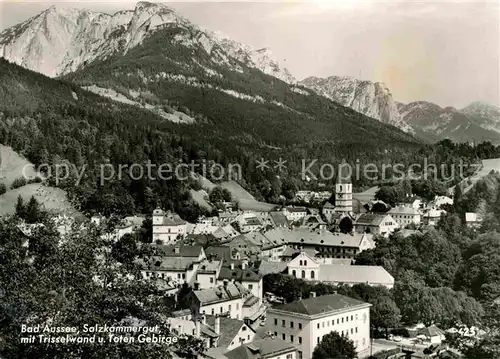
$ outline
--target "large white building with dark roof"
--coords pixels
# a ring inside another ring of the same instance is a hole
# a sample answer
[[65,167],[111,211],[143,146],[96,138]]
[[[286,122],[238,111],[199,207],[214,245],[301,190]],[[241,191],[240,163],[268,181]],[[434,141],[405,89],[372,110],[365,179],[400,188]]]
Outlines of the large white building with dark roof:
[[176,241],[179,236],[182,237],[186,234],[187,230],[187,222],[181,219],[177,214],[169,212],[165,212],[159,208],[158,208],[153,211],[152,221],[153,220],[152,228],[153,234],[153,242],[160,242],[163,244],[172,244]]
[[370,346],[370,304],[348,297],[337,294],[316,297],[315,293],[311,293],[313,297],[281,305],[268,309],[267,314],[267,329],[273,333],[276,337],[294,345],[298,352],[297,358],[310,359],[316,346],[321,342],[323,336],[333,331],[345,336],[354,342],[356,349],[358,353],[366,353]]

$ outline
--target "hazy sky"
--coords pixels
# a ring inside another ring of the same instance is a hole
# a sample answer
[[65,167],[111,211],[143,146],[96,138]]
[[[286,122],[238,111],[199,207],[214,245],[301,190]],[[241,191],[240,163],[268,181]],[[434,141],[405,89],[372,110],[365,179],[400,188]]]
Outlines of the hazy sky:
[[[310,1],[280,2],[173,2],[168,4],[194,23],[213,30],[219,30],[236,40],[249,44],[256,48],[269,47],[278,61],[298,79],[314,76],[346,75],[368,80],[385,82],[391,90],[395,99],[402,102],[425,100],[434,102],[442,106],[462,107],[473,101],[478,100],[500,105],[500,9],[498,1],[481,2],[423,1],[380,1],[372,0]],[[0,30],[36,14],[53,4],[69,7],[87,8],[111,13],[123,9],[132,9],[135,2],[125,1],[96,2],[92,1],[69,2],[11,1],[0,0]]]

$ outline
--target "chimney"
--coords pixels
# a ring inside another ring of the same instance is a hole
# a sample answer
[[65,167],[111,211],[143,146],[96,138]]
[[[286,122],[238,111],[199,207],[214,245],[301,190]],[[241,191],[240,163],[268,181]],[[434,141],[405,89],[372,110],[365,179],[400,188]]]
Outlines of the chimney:
[[235,267],[233,261],[230,265],[231,270],[234,270]]
[[179,254],[180,253],[180,249],[177,245],[175,248],[174,246],[174,253]]
[[197,291],[199,290],[199,282],[197,281],[195,282],[194,283],[194,290]]
[[247,265],[247,260],[243,260],[241,266],[242,269],[245,270]]
[[201,324],[199,320],[196,320],[195,323],[196,327],[195,327],[196,329],[195,334],[196,338],[200,338],[201,330]]
[[312,291],[311,293],[310,291],[310,296],[313,298],[317,297],[316,296],[316,292]]
[[215,321],[215,333],[218,335],[220,335],[220,317],[218,316],[216,316]]

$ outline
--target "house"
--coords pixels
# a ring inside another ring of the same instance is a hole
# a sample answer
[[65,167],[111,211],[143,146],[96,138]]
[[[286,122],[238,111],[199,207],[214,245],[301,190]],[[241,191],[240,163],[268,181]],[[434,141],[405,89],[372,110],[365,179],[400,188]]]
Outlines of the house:
[[284,213],[279,211],[274,211],[269,213],[269,216],[272,223],[274,227],[279,227],[284,228],[288,227],[289,224],[287,219]]
[[418,226],[421,222],[421,214],[419,210],[409,206],[397,206],[388,211],[388,213],[397,223],[401,228],[405,228],[407,226],[412,224]]
[[467,226],[472,228],[476,228],[480,226],[483,220],[482,216],[478,213],[471,212],[467,212],[466,214],[465,212],[465,222]]
[[191,310],[195,315],[199,315],[203,314],[208,315],[222,315],[237,319],[243,319],[243,305],[247,300],[253,296],[248,290],[238,283],[234,283],[224,280],[223,285],[208,289],[195,290],[189,293],[186,298],[186,303],[188,303]]
[[240,257],[248,257],[252,255],[256,255],[260,253],[260,247],[253,241],[243,234],[241,234],[231,239],[229,242],[222,243],[231,249],[231,254],[238,252],[240,255]]
[[315,215],[311,214],[312,215],[307,215],[302,218],[299,220],[292,223],[293,226],[298,227],[303,227],[311,229],[318,229],[322,230],[326,229],[326,224],[320,216],[316,214]]
[[195,281],[198,268],[202,262],[206,259],[205,252],[201,246],[176,246],[152,245],[152,248],[156,250],[156,255],[139,259],[135,262],[141,267],[141,272],[144,278],[161,278],[174,285],[177,286],[187,283],[189,284]]
[[345,264],[324,264],[320,262],[306,252],[302,252],[287,264],[288,273],[295,277],[310,281],[319,281],[324,283],[328,283],[336,285],[342,284],[351,285],[362,283],[374,286],[384,286],[390,289],[394,286],[394,279],[382,266],[364,266]]
[[252,231],[256,231],[262,228],[262,223],[260,219],[254,216],[250,217],[246,217],[240,224],[240,227],[241,233],[247,233]]
[[279,262],[262,260],[263,261],[258,261],[256,264],[256,269],[257,267],[259,273],[263,276],[268,274],[277,273],[282,273],[286,271],[287,269],[287,264],[283,262]]
[[404,198],[402,202],[397,204],[398,206],[409,207],[418,210],[422,209],[424,204],[422,198],[418,196],[406,196],[408,197]]
[[445,332],[434,325],[429,326],[431,327],[421,328],[418,332],[419,337],[421,335],[426,337],[426,340],[432,344],[441,344],[441,342],[445,340]]
[[447,196],[435,196],[435,198],[429,203],[427,207],[430,208],[440,209],[443,205],[453,205],[453,199]]
[[227,261],[229,261],[233,259],[231,255],[231,248],[227,246],[211,246],[206,248],[205,252],[208,259]]
[[177,214],[169,212],[165,212],[159,208],[158,208],[153,211],[153,242],[159,242],[163,244],[172,244],[176,241],[178,237],[182,237],[186,234],[187,226],[187,222],[181,219]]
[[294,345],[298,352],[298,358],[310,359],[315,348],[321,341],[325,334],[335,331],[353,341],[358,353],[365,352],[370,346],[370,304],[345,296],[337,294],[317,296],[312,292],[310,298],[281,305],[268,309],[267,316],[268,328],[276,337]]
[[321,258],[353,258],[361,251],[375,247],[371,234],[365,234],[356,233],[352,234],[332,233],[326,230],[317,230],[305,228],[299,228],[291,230],[277,228],[263,233],[266,237],[272,240],[282,240],[286,242],[289,248],[303,250],[312,249],[318,252],[317,256]]
[[424,213],[423,218],[423,224],[426,225],[432,226],[436,226],[439,221],[441,217],[447,213],[446,211],[442,209],[438,209],[434,207],[432,207]]
[[393,218],[388,214],[366,213],[360,215],[354,224],[354,228],[356,232],[361,233],[370,233],[374,235],[383,235],[387,237],[389,234],[393,232],[400,227]]
[[222,358],[227,359],[297,359],[297,350],[295,346],[278,338],[271,337],[255,340],[249,344],[245,344],[224,354]]
[[196,281],[194,286],[196,290],[201,289],[206,289],[215,287],[217,284],[217,280],[220,274],[222,266],[222,261],[207,260],[199,264],[196,273]]
[[248,266],[247,260],[243,260],[239,263],[233,261],[224,263],[219,273],[217,280],[217,285],[223,284],[224,280],[236,282],[240,284],[250,292],[257,298],[259,299],[259,307],[262,303],[263,293],[263,288],[262,275],[258,273],[258,271]]
[[288,221],[296,221],[300,219],[305,216],[306,216],[307,212],[306,208],[304,207],[296,207],[291,206],[287,207],[284,207],[282,211]]
[[322,212],[328,223],[330,223],[332,222],[332,218],[335,213],[335,206],[329,202],[327,202],[323,205],[322,210]]

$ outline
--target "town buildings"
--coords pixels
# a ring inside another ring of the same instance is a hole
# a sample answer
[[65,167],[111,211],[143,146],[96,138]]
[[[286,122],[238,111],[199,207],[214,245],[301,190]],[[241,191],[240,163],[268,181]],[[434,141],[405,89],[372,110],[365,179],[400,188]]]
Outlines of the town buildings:
[[186,228],[187,222],[181,219],[177,214],[169,212],[165,212],[159,208],[158,208],[153,211],[153,241],[156,243],[167,244],[171,244],[175,243],[178,238],[183,237],[186,233]]

